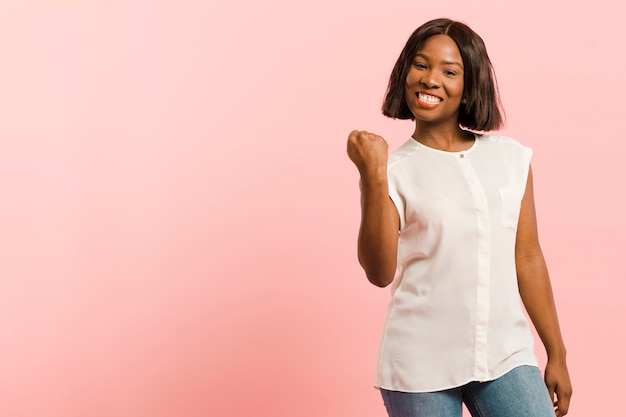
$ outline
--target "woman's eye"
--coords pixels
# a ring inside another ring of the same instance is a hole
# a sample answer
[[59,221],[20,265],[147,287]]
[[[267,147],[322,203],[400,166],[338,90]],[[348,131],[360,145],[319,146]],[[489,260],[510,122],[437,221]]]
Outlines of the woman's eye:
[[416,62],[413,64],[415,68],[420,69],[425,69],[426,67],[426,65],[422,63]]
[[445,70],[445,74],[448,76],[454,76],[458,74],[456,72],[451,70],[447,70],[446,72]]

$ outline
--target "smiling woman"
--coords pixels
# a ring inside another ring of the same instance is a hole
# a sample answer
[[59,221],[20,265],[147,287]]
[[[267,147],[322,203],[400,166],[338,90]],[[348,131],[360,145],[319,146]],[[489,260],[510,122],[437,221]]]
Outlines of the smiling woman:
[[[538,240],[530,162],[532,150],[509,137],[476,133],[500,128],[503,124],[495,77],[483,40],[465,24],[441,18],[424,24],[411,35],[391,74],[382,113],[389,117],[416,121],[412,137],[388,157],[386,140],[376,134],[355,130],[348,137],[348,153],[361,175],[362,216],[358,242],[358,258],[370,282],[383,288],[391,283],[392,295],[380,348],[376,382],[390,417],[461,417],[463,402],[474,417],[546,417],[568,413],[571,386],[549,278]],[[519,302],[519,295],[547,351],[548,361],[543,382],[533,348],[533,335]]]

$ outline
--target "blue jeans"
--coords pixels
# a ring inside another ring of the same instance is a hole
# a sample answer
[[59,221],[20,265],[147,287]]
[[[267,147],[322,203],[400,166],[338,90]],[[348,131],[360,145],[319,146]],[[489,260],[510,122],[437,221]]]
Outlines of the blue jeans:
[[380,389],[389,417],[462,417],[462,403],[465,403],[472,416],[477,417],[555,417],[555,412],[548,391],[538,368],[534,366],[519,366],[495,380],[486,382],[472,382],[460,387],[436,392],[418,393],[410,393]]

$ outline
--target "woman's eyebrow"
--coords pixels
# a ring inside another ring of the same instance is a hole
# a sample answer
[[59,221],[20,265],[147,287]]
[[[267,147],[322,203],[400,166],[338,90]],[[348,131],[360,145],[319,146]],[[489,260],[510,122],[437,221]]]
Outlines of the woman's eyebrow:
[[463,68],[463,65],[461,63],[454,61],[442,61],[441,64],[446,65],[455,65],[460,67]]

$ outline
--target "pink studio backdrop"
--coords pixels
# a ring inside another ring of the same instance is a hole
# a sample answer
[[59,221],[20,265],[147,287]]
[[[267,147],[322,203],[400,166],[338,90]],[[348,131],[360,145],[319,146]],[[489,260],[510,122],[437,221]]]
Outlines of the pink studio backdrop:
[[372,387],[379,337],[390,291],[369,286],[357,263],[355,245],[359,213],[358,176],[345,154],[345,138],[352,129],[366,129],[385,136],[394,150],[412,131],[411,123],[384,119],[379,110],[390,69],[409,34],[425,20],[446,15],[466,22],[483,36],[495,66],[508,119],[505,131],[535,149],[534,167],[541,238],[553,280],[575,390],[570,416],[613,415],[624,385],[625,243],[624,189],[626,144],[623,131],[625,11],[620,1],[598,0],[590,2],[531,0],[510,5],[491,1],[267,1],[263,2],[4,0],[0,6],[0,411],[1,417],[322,416],[385,416],[382,400]]

